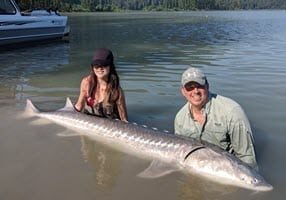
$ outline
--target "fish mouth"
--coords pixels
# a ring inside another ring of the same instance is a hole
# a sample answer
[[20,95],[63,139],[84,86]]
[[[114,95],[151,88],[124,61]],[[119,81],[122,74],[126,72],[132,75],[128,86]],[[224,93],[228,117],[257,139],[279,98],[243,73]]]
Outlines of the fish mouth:
[[260,191],[265,192],[273,190],[273,186],[267,183],[262,183],[257,185],[256,185],[254,189],[257,191]]

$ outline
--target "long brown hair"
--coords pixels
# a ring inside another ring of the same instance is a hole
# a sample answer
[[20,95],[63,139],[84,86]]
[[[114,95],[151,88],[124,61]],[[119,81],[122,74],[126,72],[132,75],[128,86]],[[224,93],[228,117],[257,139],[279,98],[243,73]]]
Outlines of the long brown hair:
[[[115,68],[115,66],[113,62],[110,66],[110,71],[108,75],[107,85],[107,89],[106,93],[107,93],[106,97],[104,99],[103,103],[108,105],[109,104],[113,104],[118,100],[120,93],[120,82],[119,77]],[[93,65],[91,65],[91,74],[90,72],[91,80],[91,84],[89,90],[89,95],[92,96],[94,95],[94,89],[97,88],[97,78],[93,70]]]

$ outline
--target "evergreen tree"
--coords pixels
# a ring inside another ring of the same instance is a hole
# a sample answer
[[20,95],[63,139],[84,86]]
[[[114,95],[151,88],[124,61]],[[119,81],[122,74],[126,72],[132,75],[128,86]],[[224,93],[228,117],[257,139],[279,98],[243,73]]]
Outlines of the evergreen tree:
[[62,11],[89,11],[93,12],[98,11],[103,11],[124,10],[126,9],[131,10],[224,10],[247,9],[286,9],[286,0],[15,0],[21,8],[25,10],[29,9],[42,8],[57,8]]

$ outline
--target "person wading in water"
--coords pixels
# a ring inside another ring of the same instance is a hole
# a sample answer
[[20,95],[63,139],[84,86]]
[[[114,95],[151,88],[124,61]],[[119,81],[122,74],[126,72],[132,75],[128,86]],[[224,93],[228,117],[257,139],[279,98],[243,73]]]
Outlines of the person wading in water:
[[92,61],[91,66],[91,73],[87,76],[82,79],[80,87],[80,93],[77,101],[74,107],[78,112],[83,112],[87,114],[102,117],[114,119],[118,119],[126,122],[128,121],[126,105],[124,93],[120,85],[119,77],[116,71],[114,63],[114,59],[112,51],[106,48],[100,48],[95,51]]

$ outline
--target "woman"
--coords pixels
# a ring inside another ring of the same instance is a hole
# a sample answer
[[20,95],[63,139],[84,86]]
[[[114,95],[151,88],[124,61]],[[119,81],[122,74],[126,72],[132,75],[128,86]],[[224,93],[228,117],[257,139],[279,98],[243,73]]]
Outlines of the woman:
[[84,110],[84,113],[106,118],[119,119],[126,122],[128,121],[125,99],[123,91],[120,85],[119,78],[115,69],[114,60],[112,52],[108,49],[104,48],[99,48],[101,49],[97,49],[93,57],[91,65],[91,73],[87,76],[82,79],[80,89],[80,94],[77,102],[74,107],[78,112]]

